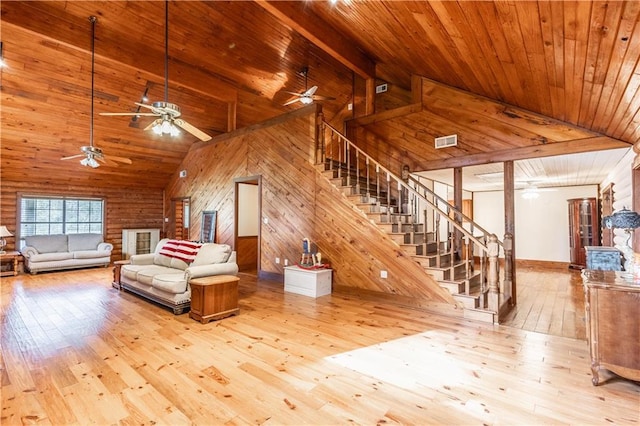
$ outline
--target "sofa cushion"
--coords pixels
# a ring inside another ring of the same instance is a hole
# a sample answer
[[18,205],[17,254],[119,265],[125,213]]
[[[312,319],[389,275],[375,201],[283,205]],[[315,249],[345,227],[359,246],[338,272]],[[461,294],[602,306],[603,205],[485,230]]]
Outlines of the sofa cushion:
[[105,257],[109,255],[108,253],[104,251],[92,250],[81,250],[79,251],[75,251],[70,254],[72,254],[74,259],[88,259]]
[[169,273],[167,274],[159,274],[155,275],[152,281],[152,286],[156,289],[175,294],[184,293],[187,288],[187,280],[184,273]]
[[153,277],[160,274],[173,274],[184,275],[183,271],[178,270],[162,266],[154,265],[149,265],[145,268],[142,268],[137,272],[136,279],[139,283],[147,285],[152,285]]
[[135,281],[137,278],[137,273],[143,269],[148,268],[152,265],[146,264],[126,264],[121,267],[121,275],[131,280]]
[[165,254],[156,253],[158,254],[155,254],[153,263],[157,265],[162,266],[170,267],[171,263],[172,257],[164,255]]
[[68,252],[68,235],[37,235],[35,236],[29,236],[25,237],[25,242],[26,246],[32,246],[40,253],[55,253]]
[[171,261],[170,267],[179,270],[183,271],[189,266],[187,263],[180,259],[176,258],[172,258]]
[[103,234],[87,233],[80,233],[78,234],[68,234],[68,249],[72,252],[79,251],[96,250],[98,246],[103,240]]
[[35,262],[42,262],[57,261],[62,260],[73,259],[73,254],[69,252],[54,252],[52,253],[44,253],[36,254],[30,257],[30,262],[34,263]]
[[230,246],[226,244],[206,243],[200,248],[196,257],[191,266],[198,266],[219,263],[226,263],[232,251]]

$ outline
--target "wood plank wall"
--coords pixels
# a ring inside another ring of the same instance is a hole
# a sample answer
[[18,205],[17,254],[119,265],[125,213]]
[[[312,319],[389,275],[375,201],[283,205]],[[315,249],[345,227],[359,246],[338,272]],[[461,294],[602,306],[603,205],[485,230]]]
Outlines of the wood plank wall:
[[[113,187],[114,188],[98,188],[70,185],[65,186],[37,184],[30,182],[16,182],[3,180],[0,195],[0,223],[6,226],[14,235],[17,223],[17,193],[45,195],[85,196],[104,197],[106,201],[106,224],[105,241],[114,244],[114,249],[111,257],[112,261],[122,259],[122,230],[132,228],[151,228],[162,229],[162,209],[163,197],[162,190],[149,190]],[[16,243],[14,238],[8,238],[8,249],[12,250]]]
[[[312,105],[265,123],[217,137],[210,142],[194,145],[180,168],[188,171],[185,179],[174,177],[165,194],[165,200],[180,196],[191,196],[193,219],[198,218],[202,210],[218,210],[218,243],[234,244],[234,178],[262,176],[261,191],[260,272],[276,275],[284,274],[283,263],[275,264],[275,258],[288,259],[290,264],[299,261],[304,237],[316,243],[325,260],[335,266],[334,288],[341,291],[367,295],[384,295],[405,304],[456,314],[455,301],[386,235],[369,221],[314,168],[314,156],[316,115],[320,107]],[[194,224],[190,238],[198,240],[199,226]],[[379,272],[384,269],[388,271],[389,279],[381,280]]]

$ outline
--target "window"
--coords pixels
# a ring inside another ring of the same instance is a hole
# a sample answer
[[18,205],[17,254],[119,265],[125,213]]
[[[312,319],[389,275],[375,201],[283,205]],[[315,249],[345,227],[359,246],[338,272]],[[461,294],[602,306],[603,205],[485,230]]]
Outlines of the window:
[[95,198],[48,197],[44,196],[20,196],[19,234],[20,238],[20,247],[24,247],[24,237],[35,235],[70,234],[79,233],[103,233],[104,225],[104,200]]

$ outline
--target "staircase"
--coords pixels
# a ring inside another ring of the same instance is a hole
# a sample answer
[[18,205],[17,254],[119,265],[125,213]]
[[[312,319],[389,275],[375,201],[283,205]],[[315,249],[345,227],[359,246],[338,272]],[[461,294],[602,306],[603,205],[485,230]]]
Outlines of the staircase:
[[[413,177],[403,180],[386,169],[324,121],[321,125],[321,140],[316,161],[318,170],[378,227],[386,233],[430,275],[443,287],[447,289],[464,310],[465,318],[496,323],[508,312],[511,292],[512,241],[508,235],[503,243]],[[498,260],[501,253],[505,260],[502,269]]]

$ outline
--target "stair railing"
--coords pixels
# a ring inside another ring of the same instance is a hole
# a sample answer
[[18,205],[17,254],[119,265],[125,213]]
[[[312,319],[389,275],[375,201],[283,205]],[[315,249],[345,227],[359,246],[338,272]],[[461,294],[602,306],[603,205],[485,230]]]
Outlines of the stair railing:
[[[316,164],[325,164],[330,170],[334,170],[345,186],[351,186],[354,192],[370,200],[374,200],[388,224],[397,219],[400,229],[405,221],[414,223],[423,221],[421,254],[426,256],[429,243],[434,243],[436,248],[435,267],[442,267],[441,250],[445,249],[448,257],[449,278],[464,279],[466,295],[470,293],[471,282],[474,272],[475,258],[478,258],[480,290],[480,308],[489,310],[499,314],[501,292],[505,298],[511,296],[512,241],[510,235],[505,235],[505,243],[500,242],[495,234],[490,233],[474,222],[461,211],[412,176],[405,181],[390,171],[353,143],[329,124],[320,120],[320,148],[316,160]],[[504,256],[504,280],[500,282],[499,257],[501,250]],[[456,270],[456,265],[464,264],[463,277]]]

